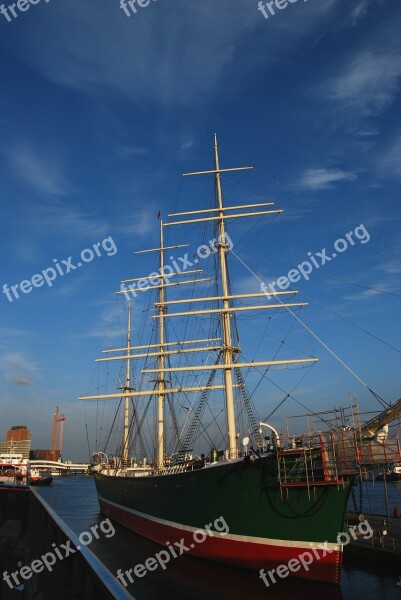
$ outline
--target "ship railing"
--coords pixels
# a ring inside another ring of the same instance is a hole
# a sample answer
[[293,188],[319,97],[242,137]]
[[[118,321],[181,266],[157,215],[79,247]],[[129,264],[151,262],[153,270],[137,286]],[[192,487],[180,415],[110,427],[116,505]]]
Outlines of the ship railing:
[[361,465],[376,467],[389,467],[393,466],[401,461],[401,452],[399,440],[386,440],[380,443],[374,439],[364,439],[360,444],[360,461]]
[[384,535],[383,531],[379,530],[373,537],[372,535],[371,542],[372,546],[381,548],[383,550],[394,552],[401,553],[401,541],[399,537],[394,537],[390,535]]
[[179,464],[170,466],[165,466],[160,468],[155,471],[157,475],[166,475],[180,473],[188,470],[188,465],[184,463],[183,464]]
[[345,475],[350,475],[354,474],[356,466],[374,466],[393,465],[399,463],[401,459],[401,447],[398,437],[380,441],[373,437],[369,438],[361,436],[358,430],[346,429],[320,433],[286,437],[281,437],[282,442],[279,451],[284,451],[285,453],[296,452],[300,449],[315,448],[320,447],[325,456],[327,463],[331,463],[331,468],[336,465],[338,471]]
[[[398,463],[401,459],[401,450],[398,436],[394,439],[384,439],[380,440],[373,436],[370,437],[362,436],[357,431],[353,431],[355,451],[354,456],[358,463],[362,467],[389,467]],[[344,432],[342,435],[344,449],[342,454],[349,457],[351,445],[349,432]]]
[[311,497],[311,492],[315,493],[316,487],[331,485],[343,486],[347,485],[347,481],[344,477],[344,468],[348,472],[357,470],[357,466],[341,459],[336,441],[332,435],[323,436],[319,433],[293,436],[281,436],[280,440],[281,444],[276,451],[277,460],[278,476],[282,497],[288,497],[289,488],[299,487],[307,489],[309,498]]
[[[192,456],[180,461],[175,464],[171,464],[171,458],[168,459],[163,467],[156,469],[158,475],[179,473],[193,470],[197,470],[213,462],[225,462],[229,460],[228,455],[228,450],[227,450],[217,452],[216,460],[214,461],[209,458],[211,457],[202,457],[198,455]],[[232,459],[240,459],[252,454],[250,451],[238,450]],[[273,450],[273,445],[268,449]]]
[[401,457],[399,440],[385,440],[379,441],[374,438],[370,439],[364,438],[356,430],[345,429],[337,431],[332,431],[293,436],[280,436],[280,447],[276,448],[278,479],[281,490],[293,487],[306,487],[310,493],[311,488],[326,485],[346,486],[350,477],[361,474],[362,468],[394,465],[401,461]]

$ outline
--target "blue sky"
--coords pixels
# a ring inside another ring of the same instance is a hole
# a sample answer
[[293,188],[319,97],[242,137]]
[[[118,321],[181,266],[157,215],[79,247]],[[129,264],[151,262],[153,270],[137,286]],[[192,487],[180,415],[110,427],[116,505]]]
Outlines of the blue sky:
[[[398,349],[400,345],[399,288],[401,270],[399,198],[401,171],[400,82],[401,73],[400,4],[393,0],[312,0],[290,4],[266,20],[253,0],[157,0],[128,18],[116,0],[53,0],[35,5],[10,22],[0,14],[1,81],[0,110],[1,287],[14,285],[71,256],[111,236],[118,251],[109,256],[104,252],[79,268],[10,302],[4,293],[0,299],[0,438],[12,424],[27,424],[33,432],[33,447],[49,447],[52,416],[56,403],[66,415],[64,457],[86,459],[85,410],[77,397],[89,390],[98,372],[93,362],[103,348],[122,343],[124,300],[117,305],[113,294],[122,278],[146,274],[147,264],[133,259],[132,251],[157,245],[157,213],[201,207],[208,183],[181,182],[181,172],[211,168],[213,133],[218,132],[223,166],[254,165],[253,173],[224,178],[227,203],[275,201],[286,213],[269,223],[254,218],[248,233],[238,224],[229,230],[239,255],[265,281],[287,274],[289,269],[361,224],[370,232],[370,242],[354,246],[298,284],[310,305],[305,316],[310,327],[388,402],[400,397],[399,353],[337,317],[329,308]],[[311,408],[338,406],[353,392],[367,411],[378,408],[367,392],[314,341],[313,352],[321,359],[297,390],[299,399]],[[258,283],[245,268],[233,264],[239,275],[239,289],[258,291]],[[269,398],[255,397],[263,417],[283,395],[274,387]],[[303,328],[294,329],[294,346],[306,349]],[[293,379],[280,375],[277,380],[284,389],[291,389]],[[94,408],[86,408],[93,438]],[[288,404],[282,415],[300,411],[300,407]],[[191,230],[180,232],[182,244]],[[382,290],[386,295],[359,286]]]

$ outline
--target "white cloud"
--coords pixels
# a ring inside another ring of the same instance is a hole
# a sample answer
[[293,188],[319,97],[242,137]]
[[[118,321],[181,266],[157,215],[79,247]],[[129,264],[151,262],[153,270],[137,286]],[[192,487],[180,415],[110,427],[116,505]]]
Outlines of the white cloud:
[[329,189],[333,187],[333,184],[342,181],[354,181],[358,176],[354,173],[338,169],[327,169],[324,168],[320,169],[308,169],[301,176],[299,184],[304,188],[317,190],[318,189]]

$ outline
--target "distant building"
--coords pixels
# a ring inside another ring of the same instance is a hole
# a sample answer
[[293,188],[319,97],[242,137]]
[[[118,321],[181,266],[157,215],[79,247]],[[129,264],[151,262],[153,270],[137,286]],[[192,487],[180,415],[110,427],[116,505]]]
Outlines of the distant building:
[[23,458],[28,459],[30,454],[31,444],[31,433],[26,426],[19,425],[11,427],[7,434],[6,441],[0,441],[0,453],[11,453],[22,454]]
[[53,461],[57,462],[59,459],[60,454],[59,450],[42,450],[38,449],[40,450],[31,450],[29,459],[34,460],[38,460]]
[[27,426],[18,425],[16,426],[12,426],[10,430],[7,433],[7,441],[26,441],[31,440],[31,433],[27,428]]

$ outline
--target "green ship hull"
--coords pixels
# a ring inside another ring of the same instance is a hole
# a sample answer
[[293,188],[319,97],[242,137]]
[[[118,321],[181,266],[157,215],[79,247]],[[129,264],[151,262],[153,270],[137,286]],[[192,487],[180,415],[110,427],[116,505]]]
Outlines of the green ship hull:
[[[278,482],[276,456],[268,456],[253,461],[241,459],[225,463],[216,463],[205,468],[178,473],[140,477],[124,477],[95,474],[96,485],[102,512],[137,533],[165,546],[183,538],[189,545],[189,553],[205,558],[252,569],[272,569],[308,553],[312,555],[310,564],[295,571],[294,576],[339,583],[342,549],[337,540],[338,533],[344,531],[345,514],[350,488],[349,482],[336,483],[322,481],[313,485],[297,484],[283,488]],[[201,543],[193,543],[194,531],[205,531],[206,539]],[[225,532],[215,531],[212,524],[225,523]]]

